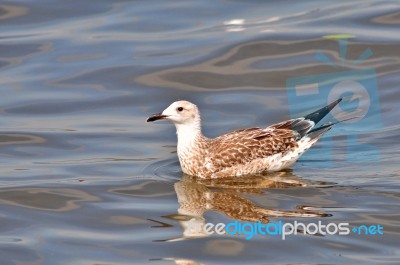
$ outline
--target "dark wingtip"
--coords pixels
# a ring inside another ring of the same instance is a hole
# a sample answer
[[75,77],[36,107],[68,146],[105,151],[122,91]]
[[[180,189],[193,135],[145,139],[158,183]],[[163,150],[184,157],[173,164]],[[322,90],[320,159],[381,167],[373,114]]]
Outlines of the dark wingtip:
[[310,120],[314,122],[316,124],[324,118],[331,110],[343,100],[343,98],[340,98],[338,99],[326,106],[312,113],[311,113],[304,117],[306,120]]

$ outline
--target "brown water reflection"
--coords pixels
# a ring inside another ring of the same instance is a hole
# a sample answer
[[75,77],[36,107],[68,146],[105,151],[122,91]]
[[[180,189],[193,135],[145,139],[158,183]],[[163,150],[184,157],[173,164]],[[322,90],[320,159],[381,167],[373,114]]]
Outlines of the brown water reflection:
[[1,4],[0,7],[0,20],[4,20],[13,18],[27,14],[27,13],[29,9],[27,7],[21,6],[7,5]]
[[371,20],[376,23],[387,24],[399,25],[400,23],[400,12],[393,12],[395,13],[391,13],[376,17]]
[[0,145],[8,145],[27,144],[41,144],[47,141],[43,138],[38,136],[33,135],[17,134],[0,134]]
[[0,204],[22,207],[33,208],[38,210],[55,211],[70,211],[79,208],[79,202],[84,201],[100,201],[99,197],[95,196],[83,191],[74,189],[65,189],[59,188],[55,189],[45,188],[38,188],[28,187],[30,188],[4,189],[0,190]]
[[[314,210],[305,210],[314,208],[314,207],[298,205],[295,210],[282,210],[269,208],[258,205],[245,196],[249,194],[263,194],[266,189],[281,189],[310,186],[314,184],[299,178],[291,172],[287,171],[261,175],[247,176],[242,178],[238,178],[215,180],[203,180],[184,174],[181,180],[175,183],[174,186],[179,205],[178,214],[169,215],[165,217],[178,221],[183,228],[183,238],[188,238],[202,236],[207,236],[203,233],[199,235],[187,227],[189,222],[193,217],[197,225],[203,225],[207,222],[203,214],[208,211],[216,212],[222,214],[230,219],[247,222],[259,222],[266,223],[270,222],[270,218],[305,218],[328,217],[333,215]],[[320,186],[321,183],[314,183]]]
[[[236,88],[257,89],[275,89],[281,87],[285,87],[287,79],[293,77],[323,74],[332,72],[332,67],[314,59],[315,52],[320,50],[332,58],[333,62],[341,62],[337,41],[326,39],[312,39],[299,41],[259,41],[238,45],[226,51],[219,56],[191,66],[169,68],[135,78],[137,82],[150,86],[196,90],[213,89],[232,89]],[[347,48],[346,59],[346,64],[337,63],[333,71],[342,71],[362,69],[368,67],[374,67],[377,71],[377,75],[399,72],[400,64],[400,56],[397,44],[354,43],[350,41]],[[354,64],[360,54],[367,48],[373,49],[373,58]]]

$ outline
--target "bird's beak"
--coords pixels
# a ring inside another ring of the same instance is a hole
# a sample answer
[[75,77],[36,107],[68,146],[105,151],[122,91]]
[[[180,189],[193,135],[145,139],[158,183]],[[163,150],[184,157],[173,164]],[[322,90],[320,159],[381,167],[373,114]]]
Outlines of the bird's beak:
[[169,116],[165,115],[161,114],[163,113],[156,113],[158,114],[154,114],[147,119],[147,122],[152,122],[157,120],[164,119]]

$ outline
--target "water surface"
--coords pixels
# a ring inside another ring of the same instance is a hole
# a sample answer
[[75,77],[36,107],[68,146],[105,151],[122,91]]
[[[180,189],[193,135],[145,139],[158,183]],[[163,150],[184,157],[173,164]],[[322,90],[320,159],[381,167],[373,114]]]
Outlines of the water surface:
[[[397,1],[306,1],[133,1],[1,1],[0,6],[0,159],[1,170],[0,179],[0,264],[334,264],[399,264],[399,167],[398,80],[400,65],[399,43],[400,7]],[[327,134],[318,146],[289,170],[274,174],[227,181],[201,181],[182,175],[176,156],[176,137],[173,126],[167,123],[145,124],[149,114],[161,111],[176,99],[187,99],[196,103],[202,111],[204,133],[211,138],[234,129],[271,124],[315,109],[322,104],[321,97],[306,101],[291,97],[287,89],[289,78],[361,71],[373,68],[379,106],[370,115],[372,123],[343,123]],[[259,236],[247,241],[244,236],[193,236],[186,228],[192,216],[203,222],[256,221],[347,222],[354,226],[379,224],[384,227],[384,235],[313,236],[300,234],[284,241],[275,236]],[[341,53],[338,39],[325,36],[346,33],[347,47],[345,54]],[[317,53],[325,54],[333,64],[317,59]],[[359,56],[369,49],[373,52],[361,61]]]

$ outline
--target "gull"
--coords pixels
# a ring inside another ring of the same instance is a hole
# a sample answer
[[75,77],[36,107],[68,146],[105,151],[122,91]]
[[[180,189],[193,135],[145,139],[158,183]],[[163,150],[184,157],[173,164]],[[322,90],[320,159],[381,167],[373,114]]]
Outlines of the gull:
[[174,102],[161,113],[154,114],[148,118],[147,122],[166,119],[175,124],[177,136],[177,153],[182,171],[187,174],[204,179],[222,178],[255,174],[266,172],[278,171],[290,167],[307,150],[320,139],[323,134],[331,129],[335,123],[329,123],[316,127],[316,126],[342,99],[342,97],[328,105],[303,117],[284,121],[264,128],[252,128],[236,130],[212,139],[208,138],[202,134],[200,112],[196,105],[188,101],[183,100]]

